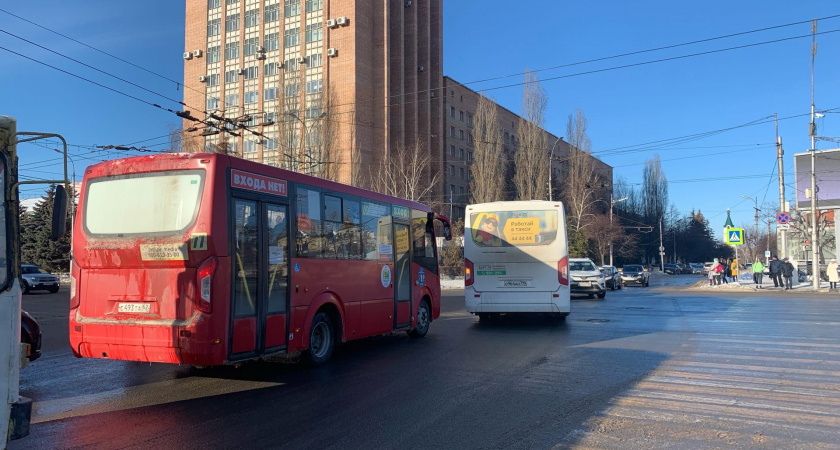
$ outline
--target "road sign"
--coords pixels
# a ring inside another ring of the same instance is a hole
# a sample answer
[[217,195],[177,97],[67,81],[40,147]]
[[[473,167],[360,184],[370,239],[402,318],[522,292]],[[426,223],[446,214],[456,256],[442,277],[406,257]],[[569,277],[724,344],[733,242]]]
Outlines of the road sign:
[[777,214],[776,219],[779,224],[787,224],[790,220],[790,215],[786,212],[781,212]]
[[768,250],[769,251],[765,251],[764,256],[765,254],[765,258],[770,258],[771,254],[772,253]]
[[744,232],[743,228],[730,228],[725,231],[725,240],[726,244],[733,245],[743,245],[744,241]]
[[665,249],[664,246],[660,246],[659,249],[660,252],[664,252]]

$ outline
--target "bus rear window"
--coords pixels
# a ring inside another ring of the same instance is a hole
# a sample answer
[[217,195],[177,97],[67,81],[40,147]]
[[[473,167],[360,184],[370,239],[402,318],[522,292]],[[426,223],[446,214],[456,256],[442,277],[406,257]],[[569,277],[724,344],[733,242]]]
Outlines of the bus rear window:
[[84,226],[87,233],[93,236],[164,235],[186,231],[194,223],[197,213],[203,188],[204,170],[189,170],[136,174],[92,179],[87,186],[84,208]]
[[558,230],[558,212],[553,210],[532,210],[528,211],[477,212],[471,214],[470,219],[471,229],[469,230],[474,243],[479,246],[487,247],[524,246],[537,246],[551,244],[556,238]]

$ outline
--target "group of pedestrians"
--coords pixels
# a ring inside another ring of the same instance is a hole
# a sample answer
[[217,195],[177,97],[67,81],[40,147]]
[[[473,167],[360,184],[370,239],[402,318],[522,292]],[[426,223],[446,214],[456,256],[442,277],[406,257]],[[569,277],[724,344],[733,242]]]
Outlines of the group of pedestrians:
[[735,277],[737,277],[737,271],[738,265],[736,259],[718,258],[714,258],[712,266],[708,273],[709,285],[716,285],[727,284],[731,281],[735,281]]
[[[776,288],[783,287],[785,291],[792,289],[792,282],[795,269],[787,256],[780,261],[774,254],[771,259],[767,267],[769,270],[769,274]],[[762,289],[763,274],[765,267],[760,258],[756,256],[756,260],[753,264],[753,279],[757,289]]]

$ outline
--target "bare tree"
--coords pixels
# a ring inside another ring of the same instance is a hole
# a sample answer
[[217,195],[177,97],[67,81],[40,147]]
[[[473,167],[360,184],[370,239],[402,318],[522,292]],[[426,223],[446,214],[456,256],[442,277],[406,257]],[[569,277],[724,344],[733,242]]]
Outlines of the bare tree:
[[647,224],[654,225],[658,224],[659,220],[664,217],[668,202],[668,184],[666,176],[662,170],[659,155],[655,154],[653,159],[646,161],[643,172],[643,205],[645,220]]
[[544,128],[544,116],[547,106],[547,97],[536,76],[528,70],[525,74],[525,81],[522,102],[522,110],[517,132],[520,140],[520,146],[514,157],[515,167],[514,181],[518,200],[547,199],[548,163],[547,149]]
[[318,105],[314,108],[310,107],[309,114],[310,120],[304,130],[306,134],[305,165],[307,173],[321,178],[336,181],[338,180],[340,164],[339,155],[335,148],[335,139],[337,131],[337,122],[330,117],[333,106],[338,103],[334,92],[331,88],[329,93],[321,95],[311,100],[311,105]]
[[397,147],[372,170],[371,177],[372,188],[378,192],[415,201],[429,200],[428,197],[441,179],[441,171],[431,172],[432,157],[425,142],[418,140],[413,145]]
[[599,214],[590,219],[591,228],[586,233],[592,243],[596,253],[600,260],[600,265],[606,264],[605,260],[605,256],[609,254],[610,242],[620,241],[624,234],[622,227],[616,223],[611,223],[608,215],[604,214]]
[[596,188],[610,181],[604,180],[596,168],[596,160],[591,154],[591,142],[587,132],[588,122],[581,108],[576,108],[574,115],[569,115],[567,123],[567,135],[570,153],[568,158],[567,173],[561,191],[562,198],[569,212],[568,217],[570,231],[577,231],[583,229],[596,210],[596,204],[601,200],[597,193]]
[[475,124],[476,136],[471,167],[470,189],[473,203],[480,203],[506,200],[505,185],[505,164],[502,140],[502,131],[499,125],[496,107],[495,103],[484,96],[480,96],[475,116]]
[[226,155],[239,156],[232,151],[232,145],[228,133],[224,131],[220,131],[217,142],[208,146],[208,150],[213,153],[217,153]]

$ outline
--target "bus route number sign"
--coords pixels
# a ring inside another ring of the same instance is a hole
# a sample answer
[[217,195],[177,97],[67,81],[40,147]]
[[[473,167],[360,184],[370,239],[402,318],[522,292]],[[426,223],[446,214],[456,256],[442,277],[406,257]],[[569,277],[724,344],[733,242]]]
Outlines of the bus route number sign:
[[507,241],[512,244],[532,244],[536,243],[536,237],[539,233],[539,219],[535,217],[531,218],[511,218],[506,221],[503,232]]

